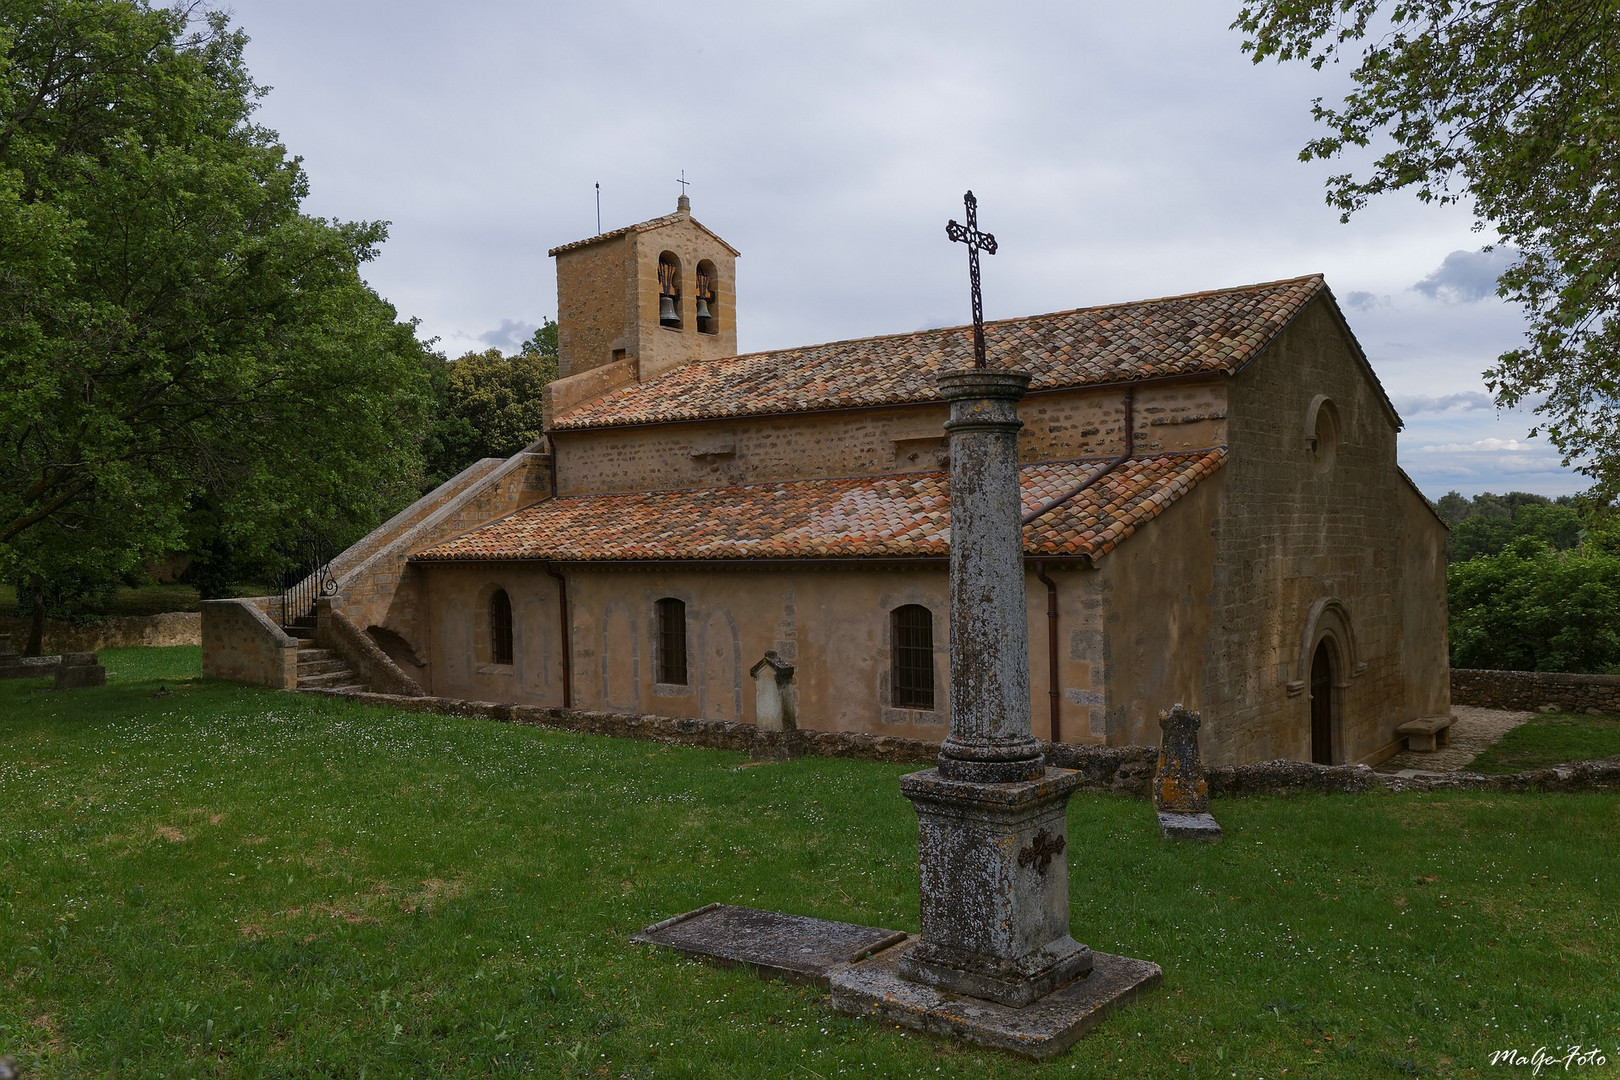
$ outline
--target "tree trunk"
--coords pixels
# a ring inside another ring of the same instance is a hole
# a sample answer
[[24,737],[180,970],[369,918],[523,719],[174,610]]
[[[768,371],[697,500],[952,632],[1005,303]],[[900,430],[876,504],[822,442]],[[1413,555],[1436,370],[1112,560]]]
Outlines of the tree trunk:
[[42,587],[36,578],[28,584],[28,593],[31,603],[31,618],[28,636],[22,655],[32,657],[40,656],[42,651],[45,616],[45,608]]

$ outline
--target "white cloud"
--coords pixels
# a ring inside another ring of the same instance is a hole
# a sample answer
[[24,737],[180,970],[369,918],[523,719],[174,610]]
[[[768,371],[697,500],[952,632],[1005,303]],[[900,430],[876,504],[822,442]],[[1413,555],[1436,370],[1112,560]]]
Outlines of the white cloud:
[[1514,438],[1503,439],[1491,437],[1468,443],[1453,443],[1430,445],[1414,448],[1417,453],[1451,453],[1521,451],[1538,453],[1545,449],[1545,444],[1534,444]]
[[1392,399],[1399,414],[1409,417],[1417,414],[1453,411],[1471,411],[1491,409],[1495,407],[1495,401],[1488,393],[1469,391],[1439,396],[1410,396]]
[[1450,252],[1437,269],[1410,288],[1432,299],[1458,303],[1473,303],[1495,294],[1499,275],[1517,261],[1520,252],[1515,248],[1500,246],[1489,250],[1482,249],[1475,251],[1458,250]]
[[506,318],[502,319],[497,329],[477,335],[478,340],[489,346],[508,352],[515,352],[534,332],[538,327],[538,323]]

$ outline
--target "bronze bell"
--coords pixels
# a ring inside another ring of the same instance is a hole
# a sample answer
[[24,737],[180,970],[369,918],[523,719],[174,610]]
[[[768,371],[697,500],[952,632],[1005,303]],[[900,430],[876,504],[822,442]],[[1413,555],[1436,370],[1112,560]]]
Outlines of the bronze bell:
[[696,315],[698,319],[706,320],[712,317],[706,300],[700,297],[696,303]]
[[660,298],[660,309],[659,320],[662,325],[679,325],[680,320],[676,310],[674,297],[663,294]]

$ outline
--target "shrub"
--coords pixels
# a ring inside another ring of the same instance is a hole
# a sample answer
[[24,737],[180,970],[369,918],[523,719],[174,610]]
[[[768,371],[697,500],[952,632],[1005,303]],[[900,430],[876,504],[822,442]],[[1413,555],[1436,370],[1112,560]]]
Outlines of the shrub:
[[1512,542],[1501,554],[1479,556],[1448,567],[1448,600],[1450,612],[1451,663],[1462,668],[1602,673],[1620,670],[1620,556],[1601,552],[1556,551],[1538,540],[1526,538]]

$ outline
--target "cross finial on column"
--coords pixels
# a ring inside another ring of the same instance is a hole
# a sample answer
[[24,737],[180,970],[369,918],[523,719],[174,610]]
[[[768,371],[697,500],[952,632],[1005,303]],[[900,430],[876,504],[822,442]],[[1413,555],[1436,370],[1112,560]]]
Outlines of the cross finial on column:
[[966,225],[959,224],[953,219],[948,222],[947,235],[952,242],[964,242],[968,246],[974,333],[975,367],[981,369],[987,367],[983,323],[979,260],[980,249],[991,256],[997,252],[997,243],[994,235],[979,231],[977,223],[977,200],[970,189],[965,195]]

